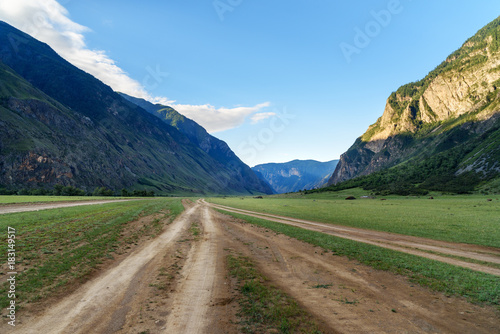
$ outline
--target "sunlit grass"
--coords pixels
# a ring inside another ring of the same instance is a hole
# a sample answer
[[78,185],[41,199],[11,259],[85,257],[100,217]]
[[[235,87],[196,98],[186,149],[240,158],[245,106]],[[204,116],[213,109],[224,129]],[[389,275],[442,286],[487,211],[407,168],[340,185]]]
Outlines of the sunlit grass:
[[207,201],[238,208],[328,223],[383,231],[448,241],[468,243],[496,247],[500,247],[500,200],[481,196],[434,196],[434,200],[427,197],[417,198],[410,198],[394,196],[385,198],[367,199],[359,199],[362,194],[359,189],[352,192],[357,199],[352,201],[344,200],[349,192],[345,192],[341,194],[323,194],[302,196],[292,195],[288,199],[283,196],[275,196],[258,199],[246,197],[211,198]]

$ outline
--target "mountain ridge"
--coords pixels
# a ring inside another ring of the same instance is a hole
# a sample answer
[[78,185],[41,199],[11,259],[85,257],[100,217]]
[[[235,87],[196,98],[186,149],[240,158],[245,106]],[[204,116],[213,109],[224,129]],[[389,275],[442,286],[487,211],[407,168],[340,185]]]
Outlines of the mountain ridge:
[[[482,133],[492,130],[491,136],[482,140],[495,144],[500,108],[500,51],[500,17],[480,30],[423,79],[400,87],[387,100],[383,115],[341,156],[340,161],[328,184],[335,185],[357,177],[365,176],[407,163],[417,164],[436,155],[443,154],[459,144],[467,151],[474,152],[481,141],[474,140]],[[447,172],[458,176],[468,172],[478,172],[478,178],[490,178],[498,174],[498,150],[490,146],[487,151],[479,152],[474,157],[466,156],[453,162]]]
[[189,138],[192,142],[214,159],[228,168],[231,173],[231,178],[251,188],[267,194],[273,193],[271,187],[263,180],[257,177],[250,167],[243,163],[230,148],[227,143],[211,135],[201,126],[194,121],[184,116],[171,107],[160,104],[154,104],[142,99],[133,97],[123,93],[120,93],[124,98],[159,118],[166,123],[174,127]]
[[80,187],[89,192],[96,187],[106,187],[116,190],[123,188],[152,190],[158,193],[193,194],[260,194],[259,190],[233,180],[229,169],[208,155],[178,130],[139,107],[130,103],[96,78],[72,65],[62,58],[47,45],[38,41],[4,22],[0,22],[0,188],[49,188],[57,184]]

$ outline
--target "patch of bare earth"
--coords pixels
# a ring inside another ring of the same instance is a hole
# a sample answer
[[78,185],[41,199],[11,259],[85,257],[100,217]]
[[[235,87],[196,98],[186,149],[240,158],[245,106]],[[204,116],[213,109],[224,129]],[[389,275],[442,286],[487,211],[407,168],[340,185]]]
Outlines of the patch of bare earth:
[[343,257],[335,256],[319,248],[271,231],[238,221],[228,216],[217,213],[216,218],[232,248],[251,258],[258,268],[270,281],[297,301],[309,312],[329,328],[326,332],[358,333],[497,333],[500,323],[500,314],[495,308],[472,305],[462,298],[449,297],[412,284],[405,278],[386,272],[378,271]]

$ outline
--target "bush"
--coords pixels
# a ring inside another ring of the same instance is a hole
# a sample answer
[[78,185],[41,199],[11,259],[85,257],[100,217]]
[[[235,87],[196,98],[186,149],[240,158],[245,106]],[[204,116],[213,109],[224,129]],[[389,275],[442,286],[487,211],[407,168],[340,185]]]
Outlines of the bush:
[[96,187],[92,194],[92,196],[114,196],[114,192],[112,190],[108,189],[105,187],[98,187],[97,189]]

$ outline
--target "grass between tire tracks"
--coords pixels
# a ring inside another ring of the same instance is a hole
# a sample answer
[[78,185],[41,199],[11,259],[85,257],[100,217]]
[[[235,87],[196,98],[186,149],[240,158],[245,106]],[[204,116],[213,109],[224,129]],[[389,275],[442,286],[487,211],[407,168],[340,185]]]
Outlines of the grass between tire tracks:
[[301,309],[297,302],[278,289],[268,284],[266,278],[255,269],[253,264],[250,259],[241,255],[233,253],[227,256],[227,260],[231,275],[237,279],[239,288],[242,298],[239,302],[241,309],[239,316],[243,319],[240,323],[243,333],[260,333],[264,329],[266,333],[270,330],[276,330],[282,333],[321,333],[318,329],[317,325],[307,313]]
[[[180,199],[153,199],[98,205],[92,205],[31,212],[0,215],[0,231],[7,231],[8,226],[16,229],[16,301],[21,304],[39,300],[62,291],[63,287],[75,282],[82,282],[107,259],[111,259],[120,251],[124,251],[144,237],[153,237],[160,233],[166,222],[173,220],[183,209]],[[9,302],[7,298],[7,283],[0,285],[0,307],[5,308]],[[9,271],[4,267],[7,263],[6,252],[0,254],[0,275],[4,275]],[[126,230],[130,223],[149,216],[153,216],[135,229]]]
[[449,296],[453,295],[466,297],[470,302],[496,305],[500,310],[500,277],[455,266],[437,261],[378,247],[324,234],[319,232],[310,231],[296,227],[238,214],[217,210],[219,211],[258,226],[264,227],[333,252],[333,255],[344,256],[379,270],[383,270],[408,277],[412,283],[413,282],[436,291],[442,292]]

